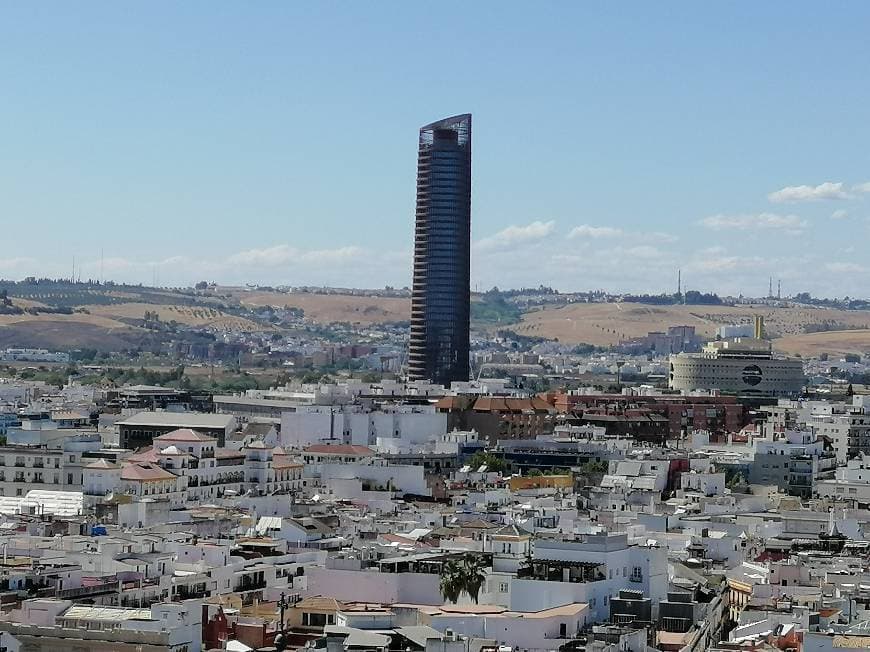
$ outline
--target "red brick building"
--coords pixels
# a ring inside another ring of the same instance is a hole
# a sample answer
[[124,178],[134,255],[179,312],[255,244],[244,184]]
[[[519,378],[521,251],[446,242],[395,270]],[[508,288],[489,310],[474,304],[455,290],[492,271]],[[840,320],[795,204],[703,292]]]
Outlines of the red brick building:
[[590,424],[599,420],[594,417],[602,415],[629,416],[634,417],[644,414],[659,414],[667,420],[667,430],[669,439],[678,439],[683,431],[706,430],[714,434],[740,431],[748,422],[748,410],[732,396],[681,396],[677,395],[631,396],[616,394],[576,394],[558,393],[553,398],[554,406],[559,413],[572,415],[582,420],[588,414]]
[[448,414],[448,430],[476,430],[482,438],[493,444],[500,439],[532,439],[540,435],[552,432],[556,410],[552,404],[537,396],[525,398],[492,396],[449,396],[441,398],[436,404],[437,411]]

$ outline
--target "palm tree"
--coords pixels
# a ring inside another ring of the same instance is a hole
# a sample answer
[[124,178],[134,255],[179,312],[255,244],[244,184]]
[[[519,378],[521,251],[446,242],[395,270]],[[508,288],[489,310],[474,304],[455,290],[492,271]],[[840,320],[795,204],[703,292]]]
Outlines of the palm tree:
[[466,554],[463,562],[464,580],[464,587],[465,591],[471,598],[476,605],[478,603],[479,593],[486,579],[485,564],[482,558],[478,555]]
[[446,601],[454,603],[457,601],[464,588],[464,577],[463,568],[459,561],[455,560],[450,560],[443,564],[440,581],[440,590],[442,595]]
[[485,566],[482,557],[467,552],[461,559],[447,561],[442,567],[440,582],[440,590],[444,599],[455,604],[463,592],[470,596],[474,603],[478,602],[480,591],[486,579]]

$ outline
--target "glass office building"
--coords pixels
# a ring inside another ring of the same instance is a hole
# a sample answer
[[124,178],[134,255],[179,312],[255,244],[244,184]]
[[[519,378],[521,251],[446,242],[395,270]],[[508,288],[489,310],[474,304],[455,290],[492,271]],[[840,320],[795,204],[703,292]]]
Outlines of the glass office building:
[[444,119],[425,126],[420,130],[419,139],[413,283],[408,371],[410,380],[425,380],[446,385],[453,381],[467,381],[469,376],[470,261],[471,147],[471,114],[465,114]]

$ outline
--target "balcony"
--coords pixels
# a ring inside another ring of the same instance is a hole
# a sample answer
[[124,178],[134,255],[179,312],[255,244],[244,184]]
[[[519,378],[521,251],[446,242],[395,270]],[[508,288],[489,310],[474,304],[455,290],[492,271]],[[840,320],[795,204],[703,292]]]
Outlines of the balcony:
[[208,597],[210,593],[207,588],[205,583],[198,583],[200,584],[178,586],[174,597],[179,600],[194,599],[199,599]]
[[239,592],[258,590],[266,588],[267,584],[266,579],[250,580],[246,578],[236,584],[234,591]]
[[580,583],[601,581],[607,579],[606,564],[591,562],[577,562],[554,560],[533,560],[530,565],[526,564],[517,571],[517,578],[545,581]]
[[69,589],[64,589],[56,591],[55,597],[59,599],[66,599],[73,600],[85,597],[117,592],[119,588],[119,581],[110,581],[94,585]]

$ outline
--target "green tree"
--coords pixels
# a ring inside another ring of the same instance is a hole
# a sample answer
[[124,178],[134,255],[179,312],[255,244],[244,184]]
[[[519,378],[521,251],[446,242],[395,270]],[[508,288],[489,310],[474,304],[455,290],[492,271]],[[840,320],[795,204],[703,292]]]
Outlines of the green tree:
[[463,593],[467,593],[474,603],[478,603],[479,594],[486,578],[485,565],[482,557],[467,552],[462,558],[448,561],[443,566],[440,581],[440,590],[445,600],[455,603]]
[[450,560],[443,564],[440,580],[440,590],[442,595],[446,601],[454,603],[457,601],[463,590],[464,577],[461,562],[454,560]]
[[486,466],[488,471],[498,472],[501,473],[508,470],[508,465],[503,458],[496,456],[489,452],[477,452],[469,459],[468,464],[474,471],[484,465]]

